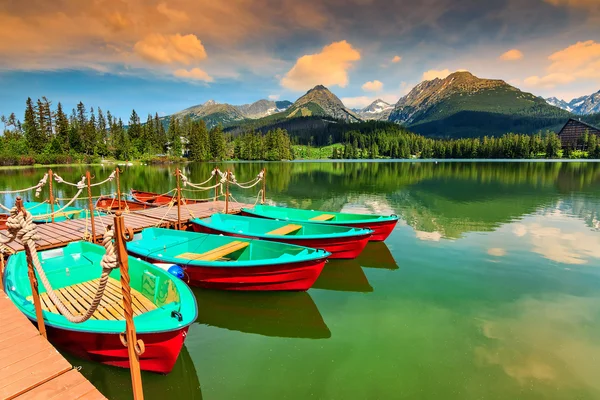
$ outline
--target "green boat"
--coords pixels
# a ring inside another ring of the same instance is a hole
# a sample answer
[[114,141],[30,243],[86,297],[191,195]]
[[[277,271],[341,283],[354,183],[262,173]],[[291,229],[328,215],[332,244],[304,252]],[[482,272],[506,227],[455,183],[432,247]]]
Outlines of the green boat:
[[[134,321],[138,336],[145,343],[145,351],[140,357],[141,369],[167,374],[175,363],[182,347],[189,327],[197,317],[196,301],[189,287],[182,281],[165,271],[141,260],[129,256],[129,268],[131,291],[133,301]],[[128,351],[119,338],[120,333],[125,331],[119,268],[111,272],[103,298],[98,309],[89,320],[82,323],[71,323],[60,313],[41,285],[39,291],[49,341],[79,357],[121,367],[129,367]],[[73,315],[82,315],[87,311],[95,294],[101,272],[100,261],[105,252],[104,247],[87,242],[74,242],[62,248],[38,252],[44,270],[55,292]],[[36,314],[32,299],[26,257],[23,251],[9,257],[4,276],[4,289],[11,301],[32,321],[36,321]]]
[[295,223],[279,220],[272,220],[235,215],[223,214],[214,214],[209,217],[201,219],[194,219],[190,221],[194,230],[202,233],[221,234],[231,236],[262,239],[298,245],[307,247],[323,249],[331,253],[330,258],[352,259],[358,256],[366,246],[372,234],[371,229],[366,229],[306,222]]
[[383,241],[390,235],[398,221],[398,216],[393,214],[388,216],[368,214],[358,214],[335,212],[311,210],[264,205],[257,205],[252,208],[242,208],[241,213],[246,216],[261,218],[275,219],[293,222],[308,222],[332,225],[339,225],[357,228],[367,228],[373,231],[370,241]]
[[[33,220],[36,223],[45,223],[52,222],[52,219],[49,215],[52,211],[49,203],[31,202],[24,202],[23,206],[28,212],[32,214]],[[80,217],[85,210],[73,207],[67,207],[54,215],[54,222],[61,222],[70,219],[74,219]],[[60,210],[61,206],[57,204],[53,207],[55,211]]]
[[318,277],[330,253],[322,250],[275,242],[174,230],[159,228],[148,228],[135,235],[133,241],[128,243],[127,250],[132,254],[154,263],[178,265],[190,284],[208,289],[261,291],[268,290],[308,290]]

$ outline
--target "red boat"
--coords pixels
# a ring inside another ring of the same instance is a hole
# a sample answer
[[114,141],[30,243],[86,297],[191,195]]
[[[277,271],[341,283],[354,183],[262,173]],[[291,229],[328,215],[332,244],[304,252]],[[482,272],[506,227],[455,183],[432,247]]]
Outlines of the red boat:
[[303,291],[309,289],[319,276],[330,253],[326,251],[263,240],[253,240],[216,235],[208,235],[194,232],[157,228],[145,228],[126,246],[129,253],[145,261],[177,266],[185,280],[191,285],[209,289],[259,291]]
[[[171,195],[161,194],[151,192],[147,192],[131,189],[130,192],[133,199],[137,202],[152,206],[159,206],[168,204],[172,201],[176,200],[176,196]],[[209,201],[209,199],[192,200],[182,197],[182,201],[186,204],[193,204],[205,202]]]
[[[197,319],[197,305],[192,292],[185,283],[168,272],[133,257],[129,257],[129,268],[133,318],[138,338],[144,342],[145,351],[140,355],[140,369],[165,374],[171,371],[183,346],[189,326]],[[123,298],[119,270],[111,272],[101,301],[91,318],[81,323],[70,322],[59,310],[40,284],[40,298],[49,341],[76,356],[113,366],[129,368],[128,350],[121,342],[120,335],[125,329]],[[55,292],[72,315],[82,315],[86,313],[95,295],[101,270],[100,261],[106,250],[100,246],[87,242],[72,242],[65,247],[41,252],[44,271],[53,278],[52,283]],[[27,273],[27,260],[24,252],[19,252],[9,258],[4,274],[5,292],[18,309],[34,322],[38,321],[31,294],[31,287]]]
[[190,220],[194,231],[204,233],[273,241],[313,248],[322,249],[331,253],[330,259],[349,259],[356,258],[363,250],[369,241],[373,231],[369,229],[360,229],[349,227],[310,223],[290,223],[286,221],[261,219],[236,215],[215,214],[210,217]]
[[389,216],[368,214],[359,214],[299,209],[287,207],[281,207],[265,205],[257,205],[252,208],[242,208],[241,213],[242,215],[261,218],[284,220],[290,223],[305,222],[370,229],[373,231],[370,241],[384,241],[392,232],[398,221],[398,216],[393,214]]
[[7,228],[6,223],[7,220],[9,216],[8,214],[0,214],[0,230],[3,230]]
[[157,206],[149,203],[143,203],[135,201],[121,199],[120,202],[117,198],[110,196],[101,196],[97,201],[95,207],[98,210],[102,212],[109,213],[114,212],[119,210],[119,205],[120,205],[121,210],[137,211],[155,207]]

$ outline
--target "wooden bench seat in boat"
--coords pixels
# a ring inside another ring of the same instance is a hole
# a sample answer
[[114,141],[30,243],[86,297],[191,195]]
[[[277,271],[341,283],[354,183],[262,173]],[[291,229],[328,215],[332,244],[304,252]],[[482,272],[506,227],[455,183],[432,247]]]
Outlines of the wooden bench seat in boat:
[[311,218],[310,219],[310,220],[317,221],[327,221],[332,219],[336,216],[335,215],[327,214],[321,214],[321,215]]
[[[96,292],[99,278],[92,280],[69,286],[54,291],[72,315],[83,315],[91,305]],[[124,314],[120,281],[113,278],[109,277],[107,285],[102,299],[96,311],[90,319],[101,320],[124,320]],[[139,315],[157,308],[157,306],[135,289],[131,288],[132,302],[134,316]],[[60,314],[60,313],[46,292],[40,295],[42,307],[45,311]],[[28,296],[27,299],[32,301],[32,296]]]
[[226,256],[244,248],[250,244],[247,242],[238,241],[234,241],[203,253],[184,253],[175,257],[180,258],[194,260],[210,261],[214,261],[222,259]]
[[302,228],[302,226],[300,225],[293,224],[289,224],[268,232],[265,234],[272,235],[287,235],[296,232]]

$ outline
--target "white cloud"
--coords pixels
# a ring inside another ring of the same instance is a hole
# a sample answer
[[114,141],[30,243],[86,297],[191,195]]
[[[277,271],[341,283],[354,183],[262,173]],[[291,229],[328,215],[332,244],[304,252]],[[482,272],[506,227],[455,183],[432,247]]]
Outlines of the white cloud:
[[487,253],[492,256],[499,257],[505,256],[507,253],[507,251],[505,249],[501,248],[492,248],[488,249]]
[[346,107],[353,108],[363,108],[367,106],[373,102],[376,98],[367,96],[359,96],[357,97],[345,97],[341,98],[341,100]]
[[383,88],[383,83],[378,80],[372,80],[374,81],[369,81],[363,84],[362,87],[363,91],[377,92],[381,91]]
[[305,55],[299,58],[296,63],[286,74],[279,83],[284,87],[296,91],[303,91],[319,84],[327,86],[336,86],[345,87],[348,83],[348,71],[356,61],[360,60],[361,56],[359,51],[353,48],[351,44],[345,41],[335,42],[328,45],[323,48],[320,53]]
[[197,67],[189,70],[184,69],[180,69],[176,70],[173,74],[177,77],[185,79],[196,80],[207,82],[212,82],[213,78],[209,76],[206,72]]
[[432,232],[419,231],[415,231],[416,233],[416,238],[417,238],[424,241],[432,241],[439,242],[440,240],[443,236],[442,234],[436,231]]
[[500,55],[499,59],[503,61],[514,61],[522,59],[524,55],[520,50],[516,49],[512,49]]
[[271,94],[268,96],[268,100],[269,99],[274,101],[279,100],[280,96],[279,94]]
[[452,73],[449,69],[445,69],[443,70],[430,70],[423,73],[422,80],[427,81],[433,80],[437,78],[442,79],[446,78],[446,77]]

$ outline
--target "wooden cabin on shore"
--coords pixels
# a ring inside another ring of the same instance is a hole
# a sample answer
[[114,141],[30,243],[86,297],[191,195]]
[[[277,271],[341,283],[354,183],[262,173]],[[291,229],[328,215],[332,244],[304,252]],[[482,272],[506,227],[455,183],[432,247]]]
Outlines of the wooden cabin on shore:
[[573,149],[582,149],[585,145],[582,140],[583,137],[586,132],[590,135],[593,134],[600,138],[600,128],[591,125],[576,119],[571,118],[568,121],[558,134],[563,148],[569,147]]

